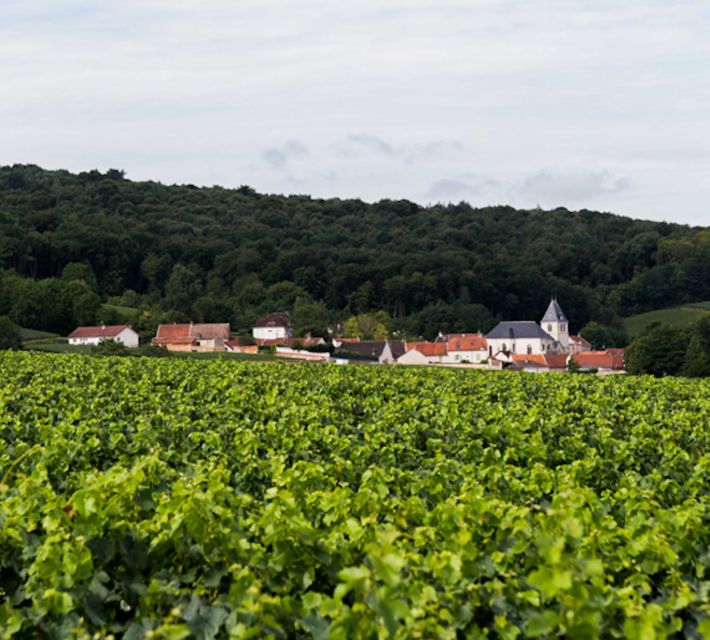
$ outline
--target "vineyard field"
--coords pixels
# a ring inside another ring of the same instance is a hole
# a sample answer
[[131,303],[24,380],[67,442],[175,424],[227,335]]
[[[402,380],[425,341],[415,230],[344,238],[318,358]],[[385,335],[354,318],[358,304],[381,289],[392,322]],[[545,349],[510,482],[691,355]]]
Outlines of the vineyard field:
[[667,637],[710,638],[710,380],[441,370],[426,368],[308,365],[0,352],[0,638],[331,638],[658,638]]

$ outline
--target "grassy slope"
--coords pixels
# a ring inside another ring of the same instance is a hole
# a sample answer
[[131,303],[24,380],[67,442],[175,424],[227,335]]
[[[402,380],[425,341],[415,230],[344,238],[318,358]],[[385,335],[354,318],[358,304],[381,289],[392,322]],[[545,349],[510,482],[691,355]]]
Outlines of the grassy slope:
[[121,318],[122,322],[127,323],[133,322],[138,314],[138,308],[103,303],[101,307],[105,310],[110,310],[114,312]]
[[689,324],[698,318],[702,313],[710,311],[710,301],[705,302],[689,303],[684,305],[638,314],[624,319],[624,326],[630,338],[633,338],[639,335],[650,325],[657,322],[662,324],[679,325],[685,325]]

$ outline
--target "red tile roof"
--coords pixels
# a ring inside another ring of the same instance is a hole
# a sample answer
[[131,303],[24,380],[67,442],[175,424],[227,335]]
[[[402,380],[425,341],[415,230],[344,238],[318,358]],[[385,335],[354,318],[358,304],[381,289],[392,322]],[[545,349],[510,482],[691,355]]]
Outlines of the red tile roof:
[[445,335],[448,351],[485,351],[487,348],[487,340],[482,334],[474,333],[463,333],[461,334],[449,334]]
[[229,323],[176,323],[174,324],[163,324],[159,325],[156,335],[152,342],[156,344],[163,344],[167,343],[176,344],[190,344],[198,340],[225,340],[229,339]]
[[155,339],[157,341],[170,341],[190,338],[190,323],[184,323],[182,324],[162,324],[158,327]]
[[574,343],[582,346],[588,349],[592,345],[588,341],[581,336],[577,335],[572,335],[569,337],[570,341]]
[[581,367],[590,369],[594,368],[598,369],[601,368],[615,370],[622,370],[624,367],[624,349],[608,349],[603,351],[586,351],[573,354],[572,357]]
[[115,337],[127,328],[130,328],[129,325],[105,325],[101,326],[87,326],[77,327],[67,338],[106,338]]
[[427,357],[438,357],[447,355],[447,344],[440,342],[411,342],[407,341],[407,351],[415,350]]
[[512,361],[523,366],[534,366],[553,369],[562,369],[566,368],[566,364],[567,356],[563,354],[511,354]]

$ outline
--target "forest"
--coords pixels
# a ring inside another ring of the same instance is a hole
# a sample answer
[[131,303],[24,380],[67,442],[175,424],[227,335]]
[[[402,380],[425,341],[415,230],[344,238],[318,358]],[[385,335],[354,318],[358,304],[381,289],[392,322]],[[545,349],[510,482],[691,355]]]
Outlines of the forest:
[[297,333],[319,332],[358,313],[379,312],[391,330],[407,336],[433,337],[439,331],[486,331],[499,319],[539,319],[552,295],[559,299],[575,332],[589,325],[608,334],[607,346],[625,343],[620,317],[679,303],[710,299],[710,231],[705,228],[641,220],[585,210],[517,210],[508,206],[476,208],[464,202],[424,207],[406,200],[363,201],[260,194],[246,185],[236,189],[130,181],[120,170],[82,172],[50,171],[31,165],[0,166],[0,313],[23,327],[67,333],[77,324],[116,321],[101,303],[138,308],[137,327],[147,338],[160,320],[229,321],[236,332],[246,332],[259,315],[276,310],[290,310]]

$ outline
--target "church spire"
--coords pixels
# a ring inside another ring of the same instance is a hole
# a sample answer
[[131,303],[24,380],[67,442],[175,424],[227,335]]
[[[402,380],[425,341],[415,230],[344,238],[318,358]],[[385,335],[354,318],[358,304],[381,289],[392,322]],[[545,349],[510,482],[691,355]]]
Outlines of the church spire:
[[555,297],[551,299],[550,303],[541,321],[541,324],[547,323],[568,322],[566,317]]

